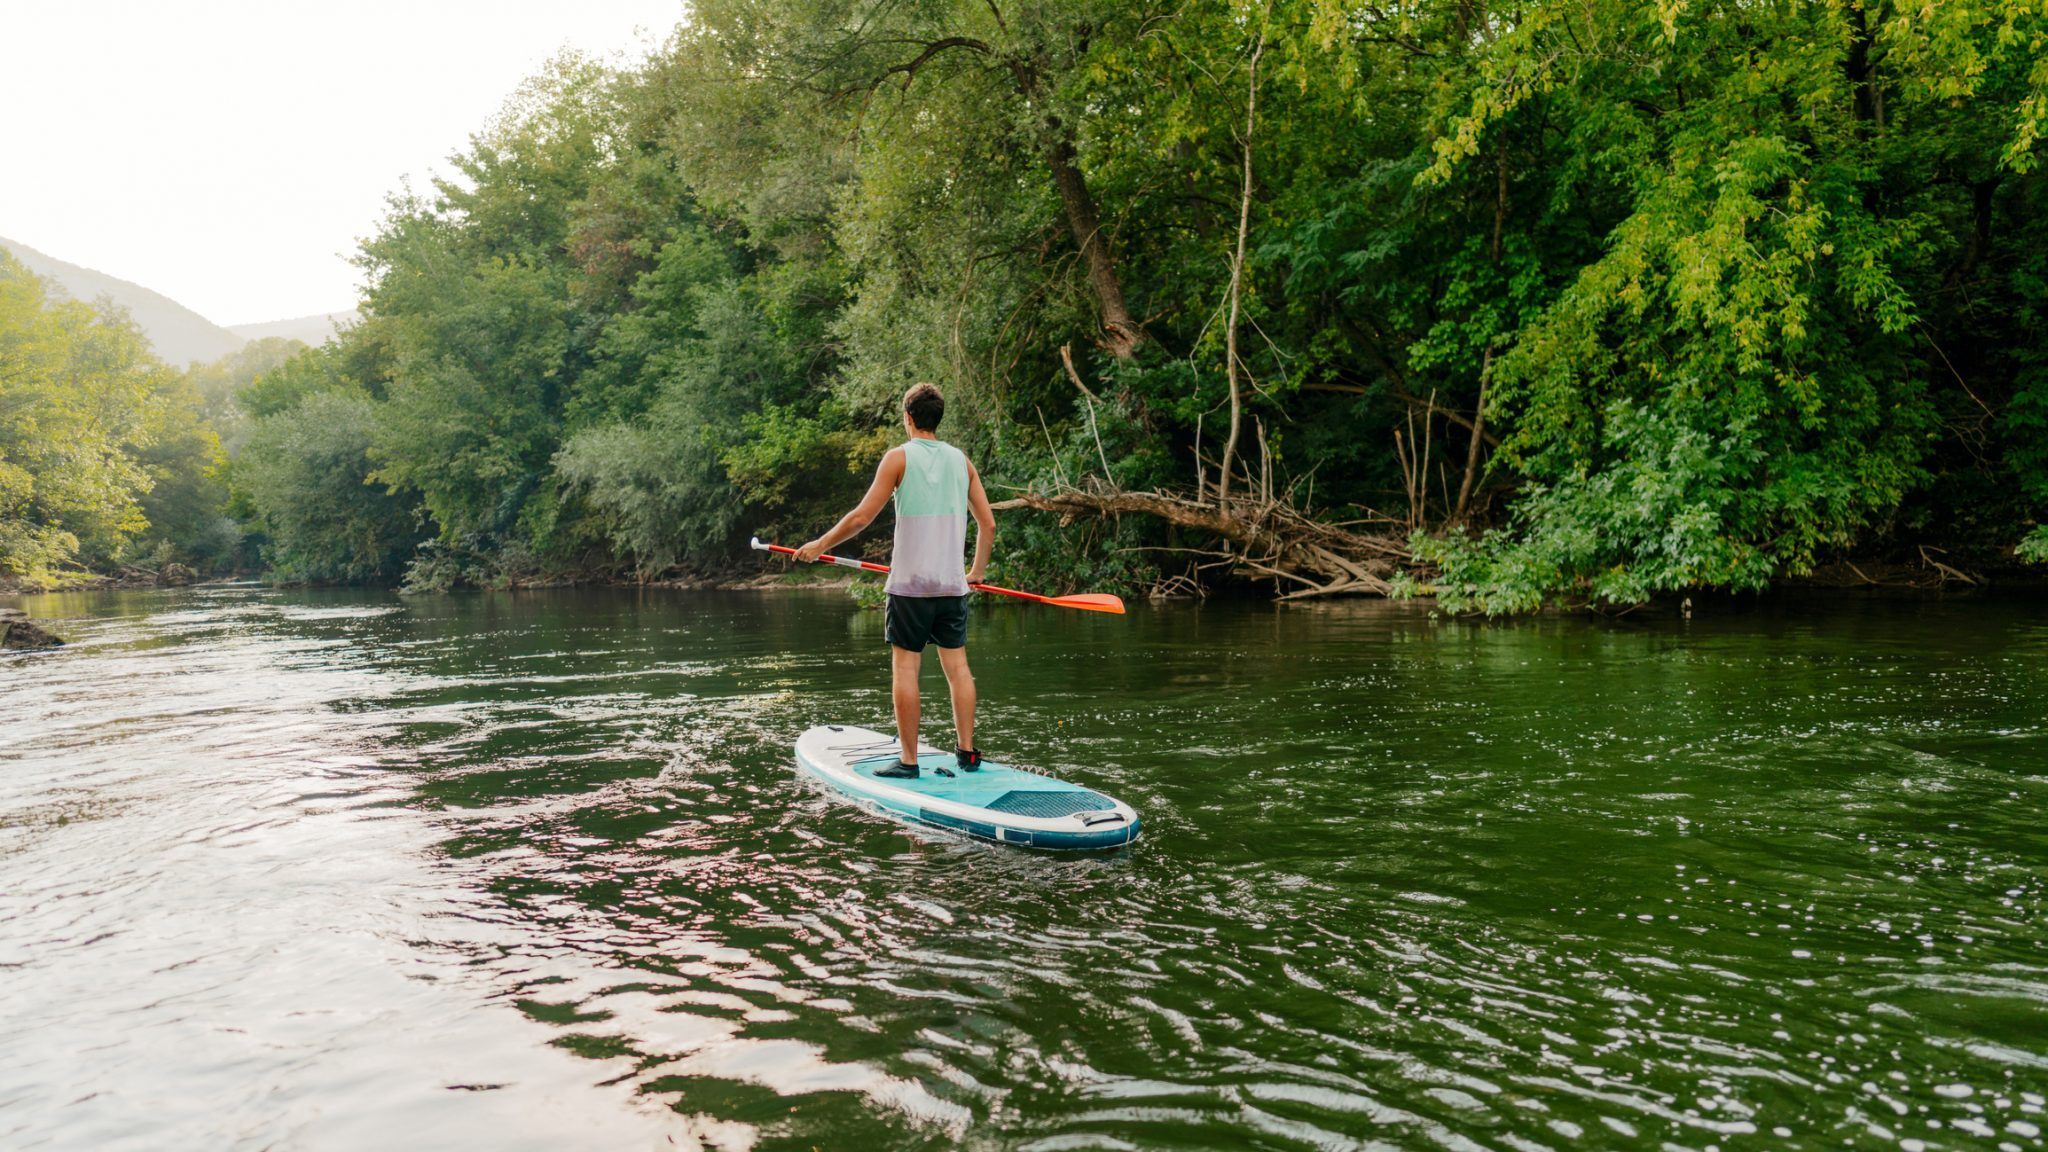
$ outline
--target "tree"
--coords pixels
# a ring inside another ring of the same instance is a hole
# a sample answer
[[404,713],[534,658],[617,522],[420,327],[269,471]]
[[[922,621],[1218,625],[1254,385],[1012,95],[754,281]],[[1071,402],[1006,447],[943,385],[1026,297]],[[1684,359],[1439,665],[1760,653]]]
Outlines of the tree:
[[[1556,590],[1625,604],[1660,590],[1699,586],[1754,588],[1882,530],[1913,490],[1925,488],[1948,389],[1973,390],[1947,357],[1943,295],[2000,260],[1984,236],[1985,181],[2028,170],[2041,109],[2040,16],[2018,6],[1960,3],[1923,22],[1918,10],[1822,3],[1765,9],[1723,4],[1647,12],[1630,5],[1535,5],[1489,27],[1458,97],[1444,108],[1426,185],[1478,163],[1490,140],[1533,119],[1546,125],[1556,200],[1605,185],[1624,196],[1626,212],[1564,290],[1525,321],[1491,370],[1490,414],[1510,428],[1502,457],[1527,483],[1512,531],[1422,544],[1446,566],[1442,587],[1456,601],[1519,609]],[[2020,115],[1990,132],[1984,110],[2017,98]],[[1991,376],[1977,390],[2019,398]]]
[[[1147,340],[1146,326],[1129,305],[1114,223],[1106,219],[1084,166],[1089,120],[1085,78],[1102,46],[1133,35],[1158,14],[1146,6],[1079,0],[1019,4],[953,2],[864,9],[812,0],[742,0],[702,5],[689,47],[725,75],[754,76],[778,91],[794,117],[826,116],[868,145],[859,188],[875,194],[870,210],[937,210],[954,223],[999,224],[1001,213],[977,222],[1033,164],[1045,193],[1033,214],[1039,223],[1057,221],[1078,258],[1079,272],[1096,309],[1096,341],[1113,356],[1129,360]],[[776,143],[782,134],[755,134],[741,138]]]
[[279,337],[267,337],[253,341],[211,364],[196,364],[187,369],[185,375],[196,394],[198,415],[219,436],[224,451],[231,455],[238,449],[244,432],[246,415],[237,397],[263,376],[280,368],[307,346],[299,340]]
[[372,479],[369,455],[382,425],[375,403],[361,390],[344,383],[306,396],[296,404],[257,416],[233,471],[239,508],[264,537],[264,557],[274,573],[286,579],[325,581],[392,581],[401,574],[424,536],[415,506]]
[[[151,354],[143,336],[118,308],[50,298],[42,282],[8,254],[0,251],[0,574],[35,586],[61,582],[74,561],[109,565],[126,557],[135,538],[148,527],[143,501],[165,468],[175,470],[180,453],[199,461],[213,450],[177,377]],[[159,444],[168,427],[174,432],[170,444]]]

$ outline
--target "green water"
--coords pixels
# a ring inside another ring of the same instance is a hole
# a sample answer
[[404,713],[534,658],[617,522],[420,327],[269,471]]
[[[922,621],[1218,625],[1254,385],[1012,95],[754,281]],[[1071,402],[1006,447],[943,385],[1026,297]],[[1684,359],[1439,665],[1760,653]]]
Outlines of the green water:
[[1387,605],[1140,607],[1124,618],[1036,609],[982,610],[971,634],[986,750],[1126,798],[1144,815],[1146,838],[1117,856],[1051,858],[906,828],[827,797],[791,770],[793,736],[815,722],[888,723],[882,624],[838,595],[568,592],[405,599],[373,594],[208,590],[24,600],[76,642],[57,654],[0,659],[0,1147],[18,1148],[1266,1148],[2040,1148],[2047,1086],[2048,613],[2038,601],[1785,603],[1682,620],[1458,623]]

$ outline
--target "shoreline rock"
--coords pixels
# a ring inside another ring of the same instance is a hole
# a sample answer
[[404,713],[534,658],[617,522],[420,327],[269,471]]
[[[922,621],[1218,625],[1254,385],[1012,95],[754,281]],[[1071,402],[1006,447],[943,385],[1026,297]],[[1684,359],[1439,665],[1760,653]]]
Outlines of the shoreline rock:
[[12,608],[0,608],[0,649],[25,650],[39,650],[62,646],[64,641],[28,619],[24,611]]

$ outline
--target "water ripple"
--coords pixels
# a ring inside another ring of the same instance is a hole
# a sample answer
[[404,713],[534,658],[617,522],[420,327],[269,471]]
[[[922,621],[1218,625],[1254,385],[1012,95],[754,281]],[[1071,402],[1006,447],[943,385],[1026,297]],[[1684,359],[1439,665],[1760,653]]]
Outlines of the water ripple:
[[877,720],[888,708],[873,623],[835,598],[577,593],[415,599],[230,589],[38,601],[37,615],[75,614],[65,651],[0,664],[0,1004],[0,1143],[10,1147],[856,1147],[1097,1148],[2040,1147],[2048,1057],[2040,789],[2048,780],[2048,629],[1997,603],[1796,611],[1664,629],[1549,620],[1478,626],[1382,608],[1143,610],[1120,622],[990,610],[975,640],[987,731],[1014,757],[1112,789],[1145,811],[1150,839],[1123,855],[1061,861],[888,824],[833,800],[789,772],[789,739],[819,717]]

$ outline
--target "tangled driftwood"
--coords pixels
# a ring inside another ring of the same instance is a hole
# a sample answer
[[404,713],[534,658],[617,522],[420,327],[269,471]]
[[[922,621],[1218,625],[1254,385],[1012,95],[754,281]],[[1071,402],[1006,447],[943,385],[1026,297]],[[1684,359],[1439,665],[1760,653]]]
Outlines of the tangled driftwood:
[[1162,491],[1137,492],[1064,487],[1049,493],[1030,492],[993,504],[996,510],[1023,508],[1058,513],[1065,517],[1148,515],[1207,536],[1219,546],[1206,549],[1157,549],[1191,552],[1212,558],[1210,566],[1256,577],[1268,577],[1295,585],[1282,595],[1283,600],[1346,594],[1389,595],[1392,578],[1410,559],[1410,551],[1403,539],[1358,531],[1353,527],[1315,519],[1270,496],[1200,500]]

